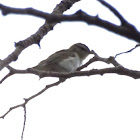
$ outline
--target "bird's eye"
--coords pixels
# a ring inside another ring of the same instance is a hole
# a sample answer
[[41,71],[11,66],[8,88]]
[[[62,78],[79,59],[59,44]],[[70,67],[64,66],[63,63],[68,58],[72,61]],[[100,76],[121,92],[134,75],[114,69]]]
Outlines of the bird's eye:
[[88,53],[89,50],[87,46],[83,44],[79,43],[81,44],[78,44],[78,45],[82,51],[87,51]]
[[85,48],[81,48],[83,50],[87,50]]
[[88,51],[87,48],[83,47],[81,47],[81,50],[86,51]]

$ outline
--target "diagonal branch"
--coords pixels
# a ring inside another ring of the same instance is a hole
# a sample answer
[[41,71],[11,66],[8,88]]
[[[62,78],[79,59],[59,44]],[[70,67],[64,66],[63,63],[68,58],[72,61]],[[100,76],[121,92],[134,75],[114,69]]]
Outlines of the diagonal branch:
[[[16,49],[1,62],[0,63],[0,70],[1,70],[13,61],[16,61],[17,60],[19,55],[20,55],[22,51],[28,47],[33,44],[38,44],[38,45],[40,44],[40,40],[51,30],[53,29],[53,28],[57,23],[57,22],[48,24],[50,23],[45,22],[45,24],[41,26],[37,32],[24,40],[20,41],[15,44]],[[74,3],[79,1],[81,0],[64,0],[59,3],[53,11],[52,14],[60,14],[62,15],[64,11],[65,11],[71,7]],[[3,10],[2,7],[2,5],[0,5],[0,9]],[[7,13],[9,12],[5,12],[5,14]]]
[[86,63],[78,68],[77,67],[77,71],[79,71],[85,68],[91,64],[95,62],[99,61],[103,62],[107,64],[111,64],[115,66],[115,67],[120,66],[122,66],[113,58],[115,57],[104,58],[99,56],[96,52],[92,50],[92,51],[95,56],[92,58]]
[[60,80],[56,82],[48,85],[46,85],[46,87],[36,94],[28,98],[24,99],[24,103],[22,103],[18,105],[11,107],[10,108],[6,113],[1,116],[0,117],[1,118],[3,118],[4,119],[6,115],[10,113],[11,111],[20,107],[25,107],[25,106],[29,101],[38,96],[42,94],[43,93],[45,93],[43,92],[50,88],[56,86],[57,86],[63,82],[64,81]]
[[127,51],[119,53],[115,55],[115,58],[120,55],[126,53],[132,52],[134,50],[138,47],[140,47],[140,44],[137,44],[135,47]]

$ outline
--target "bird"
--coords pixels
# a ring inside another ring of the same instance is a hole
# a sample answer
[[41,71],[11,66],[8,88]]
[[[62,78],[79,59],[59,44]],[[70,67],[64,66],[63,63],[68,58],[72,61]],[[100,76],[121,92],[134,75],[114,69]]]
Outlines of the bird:
[[90,50],[85,44],[79,43],[75,43],[77,44],[72,45],[70,48],[58,51],[51,55],[46,59],[42,61],[37,65],[33,67],[32,68],[36,70],[48,72],[53,72],[66,73],[70,73],[76,71],[76,70],[82,63],[85,58],[90,54],[92,54],[92,50],[91,52]]

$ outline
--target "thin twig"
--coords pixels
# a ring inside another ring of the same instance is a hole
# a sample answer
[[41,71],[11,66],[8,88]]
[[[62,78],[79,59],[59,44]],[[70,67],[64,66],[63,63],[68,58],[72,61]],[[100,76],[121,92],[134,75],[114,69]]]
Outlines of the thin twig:
[[8,114],[13,110],[20,107],[24,107],[29,101],[38,96],[42,94],[43,92],[52,87],[57,86],[63,82],[64,81],[60,80],[56,82],[48,85],[46,85],[46,87],[36,94],[31,96],[28,98],[24,99],[24,103],[11,107],[10,108],[6,113],[1,116],[0,117],[1,118],[3,118],[4,119],[7,114]]
[[14,73],[9,72],[9,73],[0,80],[0,84],[2,84],[2,82],[14,74]]
[[21,140],[23,140],[24,132],[26,124],[26,106],[24,105],[23,109],[24,107],[24,119],[23,128],[21,136]]
[[12,107],[10,107],[8,111],[4,114],[1,116],[0,117],[0,118],[4,119],[7,114],[8,114],[13,110],[20,107],[24,106],[24,103],[18,105],[16,105]]
[[120,55],[126,53],[132,52],[134,50],[138,47],[140,47],[140,44],[137,44],[135,47],[125,52],[122,52],[115,55],[115,58]]

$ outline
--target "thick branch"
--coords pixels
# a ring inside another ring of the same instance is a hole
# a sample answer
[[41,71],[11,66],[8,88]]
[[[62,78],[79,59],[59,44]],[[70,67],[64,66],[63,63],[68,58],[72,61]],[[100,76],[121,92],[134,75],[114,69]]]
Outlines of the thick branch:
[[[49,31],[53,29],[53,28],[57,23],[58,22],[54,23],[48,24],[50,23],[45,22],[45,24],[39,28],[39,30],[37,32],[26,39],[22,41],[20,41],[17,43],[15,45],[16,48],[14,52],[13,52],[6,58],[1,62],[0,63],[0,70],[2,70],[2,69],[13,61],[15,61],[19,58],[18,57],[23,50],[29,46],[33,44],[38,44],[39,46],[40,41]],[[78,0],[64,0],[60,2],[53,11],[52,13],[55,14],[63,14],[63,12],[70,8],[75,2],[80,1]],[[4,14],[9,13],[9,11],[12,9],[8,7],[4,7],[3,5],[0,5],[0,9],[4,11],[3,12]]]
[[[30,68],[26,70],[21,70],[13,69],[12,67],[12,75],[17,74],[33,74],[37,75],[41,78],[46,77],[51,77],[66,78],[64,79],[80,76],[78,77],[83,76],[84,76],[101,75],[111,73],[120,74],[118,75],[123,75],[131,77],[135,79],[139,79],[140,77],[140,71],[131,70],[126,68],[125,68],[114,59],[114,57],[104,58],[101,57],[96,54],[93,58],[92,58],[85,64],[77,69],[78,70],[72,73],[63,73],[53,72],[49,72],[41,71]],[[79,71],[82,69],[86,67],[92,63],[97,62],[95,61],[99,61],[109,64],[111,64],[115,67],[100,69],[94,69],[87,71]],[[5,79],[9,77],[7,75]],[[1,82],[1,83],[3,82],[3,78]]]
[[123,75],[131,77],[135,79],[139,79],[140,77],[140,71],[130,70],[121,66],[117,66],[119,67],[115,67],[100,69],[94,69],[87,71],[77,71],[73,73],[66,74],[62,73],[55,73],[49,72],[51,73],[45,72],[41,72],[34,70],[32,70],[29,72],[41,76],[41,78],[44,77],[55,77],[64,78],[68,78],[84,76],[100,75],[108,74],[111,73],[109,74],[113,73],[111,74],[115,73],[113,74]]
[[[8,13],[6,14],[10,13],[25,14],[32,15],[46,19],[47,21],[51,23],[54,22],[69,21],[82,21],[87,23],[88,24],[92,25],[96,25],[103,28],[115,33],[119,34],[120,35],[136,41],[139,42],[140,42],[140,34],[138,30],[131,24],[123,18],[123,17],[117,10],[107,3],[105,1],[99,0],[102,4],[104,4],[107,8],[111,9],[112,12],[118,17],[122,24],[119,26],[120,25],[116,25],[108,21],[101,19],[97,16],[91,16],[86,13],[82,11],[81,10],[72,15],[61,15],[56,13],[50,14],[46,13],[30,8],[22,9],[18,9],[8,10]],[[3,5],[0,7],[4,7]],[[25,46],[24,44],[23,46]]]
[[[128,70],[130,69],[125,68],[120,65],[118,66],[109,68],[99,69],[94,69],[87,71],[77,71],[73,73],[66,74],[62,73],[42,72],[35,70],[32,69],[28,70],[22,71],[23,72],[22,74],[27,72],[28,73],[32,73],[40,76],[41,75],[43,77],[53,77],[66,78],[66,79],[68,78],[80,76],[84,76],[99,75],[109,74],[109,73],[128,76],[133,78],[135,79],[139,79],[140,77],[140,71]],[[24,99],[25,100],[24,103],[11,107],[5,114],[0,117],[0,118],[4,118],[8,113],[15,109],[20,107],[24,107],[29,101],[36,97],[40,95],[45,91],[50,88],[58,85],[64,81],[59,80],[59,81],[52,84],[46,86],[46,87],[36,94],[28,98]],[[112,60],[114,61],[113,63],[116,61]],[[21,72],[21,71],[19,72],[20,74]],[[31,72],[28,72],[29,71]]]
[[[60,80],[59,81],[52,84],[46,86],[46,87],[36,94],[31,96],[31,97],[24,99],[24,103],[11,107],[5,114],[0,117],[0,118],[4,118],[8,113],[17,108],[21,107],[25,107],[28,102],[36,97],[40,95],[45,91],[50,88],[58,85],[63,82],[65,81],[61,79],[66,79],[79,76],[79,77],[82,76],[100,75],[109,74],[115,74],[128,76],[133,78],[136,79],[140,78],[140,71],[128,70],[130,69],[125,68],[117,62],[114,58],[115,57],[103,58],[98,55],[93,51],[93,52],[95,56],[91,59],[85,64],[77,69],[78,71],[76,71],[73,73],[64,73],[48,72],[44,72],[36,70],[31,68],[26,70],[18,70],[11,68],[13,67],[7,66],[9,69],[10,70],[11,70],[13,74],[33,74],[37,75],[42,78],[43,77],[56,77],[60,78]],[[87,71],[79,71],[80,70],[86,67],[92,63],[97,61],[101,61],[104,62],[108,64],[112,64],[114,67],[107,68],[101,69],[94,69]]]
[[116,17],[118,17],[121,22],[122,25],[126,25],[128,23],[124,17],[119,13],[120,12],[116,10],[118,9],[116,9],[108,3],[106,1],[102,0],[96,0],[98,1],[103,5],[108,8],[111,12],[113,12]]
[[53,14],[49,14],[30,8],[24,9],[20,9],[12,8],[2,5],[0,5],[0,9],[2,10],[5,15],[9,13],[13,13],[28,14],[33,15],[47,19],[47,21],[51,22],[51,24],[48,24],[47,22],[34,34],[28,38],[15,44],[16,48],[14,52],[12,53],[0,63],[0,70],[4,68],[6,66],[13,61],[17,60],[18,57],[23,50],[34,43],[39,44],[40,40],[54,27],[57,22],[64,21],[83,21],[91,25],[96,25],[103,28],[120,35],[136,41],[139,42],[140,42],[140,34],[138,30],[131,24],[126,21],[117,10],[107,3],[105,1],[99,0],[102,4],[111,10],[121,21],[122,25],[116,25],[112,23],[99,18],[98,16],[91,16],[86,13],[82,11],[78,11],[78,12],[72,15],[64,15],[63,17],[62,13],[71,6],[74,2],[73,0],[70,4],[70,1],[65,0],[62,2],[54,9]]

